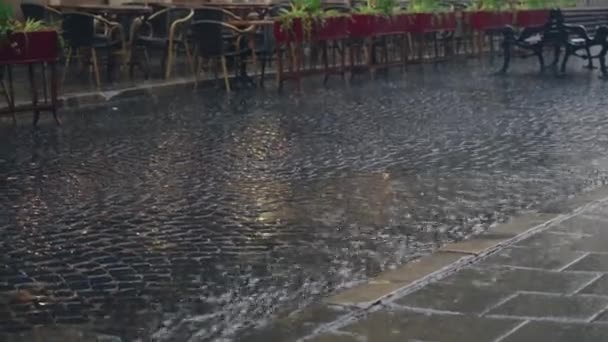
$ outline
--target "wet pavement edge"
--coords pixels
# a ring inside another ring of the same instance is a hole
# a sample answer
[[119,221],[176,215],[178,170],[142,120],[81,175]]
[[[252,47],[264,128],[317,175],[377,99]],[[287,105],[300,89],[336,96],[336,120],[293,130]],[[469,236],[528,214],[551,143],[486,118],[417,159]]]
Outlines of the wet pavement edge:
[[[608,203],[608,187],[601,188],[573,197],[568,200],[548,204],[543,210],[518,216],[505,223],[498,224],[487,231],[463,241],[447,244],[432,254],[404,265],[396,269],[384,272],[365,283],[338,293],[326,299],[325,304],[329,307],[339,308],[347,313],[330,322],[318,326],[312,333],[294,340],[299,342],[310,341],[320,336],[323,341],[323,334],[354,323],[377,306],[396,300],[416,291],[429,284],[442,279],[484,259],[507,247],[517,243],[602,204]],[[557,214],[555,208],[560,208],[568,210]],[[337,340],[331,342],[339,342],[339,334],[334,336]],[[397,274],[404,274],[403,278],[393,276]],[[246,341],[257,341],[256,337]],[[417,279],[411,279],[412,273]]]

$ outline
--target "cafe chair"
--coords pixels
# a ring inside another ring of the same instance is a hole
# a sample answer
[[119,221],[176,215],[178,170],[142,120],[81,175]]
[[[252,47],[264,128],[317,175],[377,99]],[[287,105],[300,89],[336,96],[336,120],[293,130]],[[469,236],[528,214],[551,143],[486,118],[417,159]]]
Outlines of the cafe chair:
[[[260,86],[264,86],[265,74],[266,68],[272,66],[272,62],[277,48],[272,25],[265,25],[260,28],[260,30],[256,36],[256,51],[258,60],[261,64]],[[271,6],[267,14],[266,19],[273,19],[279,17],[282,13],[290,8],[289,2],[282,2]]]
[[[165,8],[153,14],[147,18],[140,18],[133,26],[131,33],[132,38],[131,43],[130,64],[134,65],[139,51],[143,51],[147,66],[149,66],[149,50],[163,51],[163,56],[161,60],[161,65],[164,71],[164,76],[166,79],[170,78],[176,55],[181,47],[185,52],[190,69],[194,69],[191,52],[190,48],[187,41],[187,29],[194,15],[193,9],[177,8]],[[149,67],[146,69],[146,78],[149,78]]]
[[228,21],[235,20],[239,21],[244,19],[232,12],[225,9],[219,7],[203,6],[198,6],[194,10],[193,21],[208,20]]
[[118,23],[112,22],[102,17],[86,13],[76,12],[63,13],[62,30],[62,36],[67,50],[66,57],[65,67],[62,79],[63,84],[68,69],[73,58],[81,58],[86,57],[92,66],[92,71],[94,75],[96,85],[99,89],[101,83],[99,69],[99,64],[98,51],[101,50],[106,53],[107,59],[107,71],[108,79],[111,79],[114,55],[117,51],[120,55],[124,55],[124,35],[122,26]]
[[62,13],[50,7],[39,4],[33,3],[24,3],[20,5],[23,16],[26,19],[36,20],[41,21],[51,26],[55,26],[60,25],[62,18]]
[[[255,27],[251,26],[245,29],[240,29],[221,20],[198,20],[191,23],[191,31],[194,49],[194,55],[197,61],[195,71],[195,89],[197,88],[204,61],[215,62],[215,67],[220,62],[226,90],[227,92],[231,91],[230,82],[228,76],[228,60],[232,61],[235,70],[244,70],[247,62],[246,56],[256,54],[248,46],[247,42],[248,36],[254,32]],[[229,39],[226,33],[230,34]]]

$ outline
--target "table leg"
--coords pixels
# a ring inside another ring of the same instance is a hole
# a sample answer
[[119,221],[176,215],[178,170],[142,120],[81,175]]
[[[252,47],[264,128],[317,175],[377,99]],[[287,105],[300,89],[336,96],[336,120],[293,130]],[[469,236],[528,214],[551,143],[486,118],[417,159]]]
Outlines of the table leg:
[[51,84],[50,84],[52,112],[55,120],[58,125],[62,125],[61,119],[57,116],[58,102],[58,81],[56,63],[52,62],[50,65],[51,71]]
[[13,122],[16,125],[15,105],[14,88],[13,83],[12,66],[8,64],[7,68],[8,84],[8,98],[10,98],[10,100],[8,104],[9,106],[9,110],[12,116]]
[[34,73],[34,65],[32,64],[28,64],[28,71],[31,90],[33,110],[34,114],[33,121],[33,126],[36,126],[38,122],[40,114],[40,111],[38,107],[38,101],[37,90]]
[[[250,35],[248,41],[249,45],[252,55],[252,66],[254,71],[253,72],[255,76],[255,73],[259,73],[257,56],[255,40],[255,35]],[[256,84],[255,80],[254,82],[253,81],[254,85]],[[261,85],[261,82],[256,83]]]

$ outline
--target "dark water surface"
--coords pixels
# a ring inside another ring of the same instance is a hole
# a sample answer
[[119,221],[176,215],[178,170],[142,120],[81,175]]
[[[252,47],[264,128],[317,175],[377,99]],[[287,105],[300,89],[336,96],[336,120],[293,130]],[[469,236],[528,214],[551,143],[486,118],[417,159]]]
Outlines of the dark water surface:
[[91,323],[97,330],[127,339],[146,338],[203,341],[230,335],[271,315],[306,305],[326,294],[434,250],[439,244],[485,230],[493,222],[605,183],[608,172],[608,85],[589,73],[577,69],[564,79],[530,73],[532,67],[523,66],[506,78],[488,76],[489,70],[460,65],[415,68],[406,74],[346,88],[336,79],[330,89],[321,89],[319,79],[311,82],[303,96],[265,92],[243,92],[228,98],[211,90],[196,94],[186,91],[161,98],[121,102],[112,107],[65,113],[66,124],[59,129],[49,123],[34,134],[29,126],[0,128],[0,332],[28,331],[35,325]]

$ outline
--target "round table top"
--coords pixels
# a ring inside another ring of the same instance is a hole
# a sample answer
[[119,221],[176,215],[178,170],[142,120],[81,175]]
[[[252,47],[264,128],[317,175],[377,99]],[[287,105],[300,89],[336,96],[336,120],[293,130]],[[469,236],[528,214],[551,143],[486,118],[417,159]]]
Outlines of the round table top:
[[77,5],[59,5],[51,6],[59,10],[68,10],[84,12],[98,14],[102,13],[113,14],[119,14],[126,13],[130,14],[134,13],[141,14],[148,14],[153,12],[153,8],[149,6],[137,5],[104,5],[82,4]]

